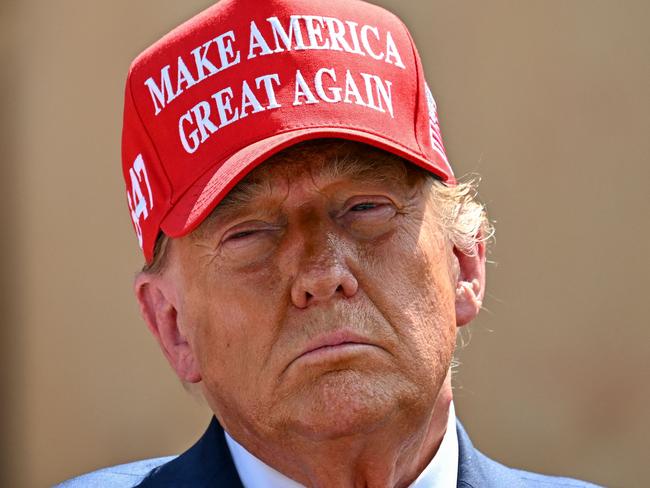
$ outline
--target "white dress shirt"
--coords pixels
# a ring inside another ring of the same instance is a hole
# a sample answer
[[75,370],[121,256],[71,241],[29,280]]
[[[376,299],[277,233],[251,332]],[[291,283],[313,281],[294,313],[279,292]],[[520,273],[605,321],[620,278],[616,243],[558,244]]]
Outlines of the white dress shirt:
[[[455,488],[457,483],[458,461],[459,453],[455,411],[453,401],[450,406],[447,428],[441,444],[433,459],[416,480],[411,484],[409,488]],[[249,452],[226,433],[226,440],[240,478],[245,488],[304,488],[304,486],[278,472],[257,458]]]

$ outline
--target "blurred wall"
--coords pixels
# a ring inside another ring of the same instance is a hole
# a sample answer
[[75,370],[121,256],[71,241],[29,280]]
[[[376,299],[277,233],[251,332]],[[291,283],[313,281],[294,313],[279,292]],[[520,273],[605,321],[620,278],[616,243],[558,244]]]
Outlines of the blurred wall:
[[19,109],[15,94],[17,85],[16,72],[17,58],[15,38],[11,15],[15,6],[11,1],[0,3],[0,84],[0,127],[0,168],[3,172],[0,180],[0,227],[3,231],[0,241],[0,265],[3,271],[0,275],[0,312],[3,320],[0,329],[0,381],[4,390],[3,400],[0,404],[0,419],[2,435],[0,446],[0,486],[11,486],[7,483],[11,477],[8,466],[14,466],[20,455],[14,449],[17,439],[23,434],[19,425],[24,425],[18,418],[18,396],[22,394],[22,377],[18,370],[22,362],[18,314],[21,307],[18,303],[19,293],[17,282],[19,281],[17,261],[18,221],[17,214],[17,177],[20,171],[15,162],[17,146],[14,142],[18,132],[14,118]]
[[[647,405],[650,400],[649,240],[650,122],[650,4],[645,0],[465,0],[382,1],[377,1],[399,13],[415,35],[439,109],[447,148],[458,174],[474,172],[483,176],[482,195],[498,228],[488,273],[488,296],[483,313],[471,327],[471,341],[459,354],[461,365],[455,379],[457,411],[479,448],[505,463],[529,469],[586,478],[609,486],[642,487],[650,478],[647,452],[650,424]],[[0,136],[2,221],[0,299],[5,324],[2,329],[3,445],[2,487],[42,487],[91,469],[136,459],[176,453],[188,447],[207,425],[210,413],[180,387],[139,317],[130,286],[141,261],[126,209],[120,170],[120,139],[123,84],[131,58],[169,29],[211,3],[207,0],[21,1],[0,3],[0,98]]]

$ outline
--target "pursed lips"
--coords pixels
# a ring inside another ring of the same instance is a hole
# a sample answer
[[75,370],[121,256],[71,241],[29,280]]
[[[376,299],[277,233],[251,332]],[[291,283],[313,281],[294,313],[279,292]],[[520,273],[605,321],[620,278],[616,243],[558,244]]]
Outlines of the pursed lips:
[[327,332],[318,336],[312,340],[302,349],[300,353],[295,356],[286,367],[285,371],[294,363],[299,360],[318,353],[318,352],[328,350],[334,351],[345,346],[359,346],[380,347],[371,342],[368,338],[349,330],[344,329]]

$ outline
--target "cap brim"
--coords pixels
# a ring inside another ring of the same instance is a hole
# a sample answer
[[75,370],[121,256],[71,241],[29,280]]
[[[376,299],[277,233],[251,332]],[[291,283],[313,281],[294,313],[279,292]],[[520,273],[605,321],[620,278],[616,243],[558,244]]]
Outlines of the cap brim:
[[394,142],[378,135],[352,129],[332,128],[312,128],[300,129],[280,134],[261,140],[242,149],[221,163],[217,163],[200,177],[185,193],[181,195],[161,222],[161,229],[168,236],[176,238],[189,234],[205,219],[234,186],[256,167],[275,154],[288,147],[307,140],[322,138],[338,138],[365,143],[397,155],[437,175],[442,179],[451,183],[449,176],[441,169],[421,155],[413,152]]

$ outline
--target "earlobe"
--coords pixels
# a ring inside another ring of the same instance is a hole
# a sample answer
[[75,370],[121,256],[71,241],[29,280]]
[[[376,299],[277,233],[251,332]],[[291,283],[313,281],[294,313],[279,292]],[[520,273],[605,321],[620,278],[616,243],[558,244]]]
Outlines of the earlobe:
[[177,307],[173,297],[172,289],[167,286],[165,278],[161,275],[142,272],[136,277],[134,286],[142,317],[157,341],[166,358],[181,380],[190,383],[197,383],[201,381],[201,377],[197,362],[190,345],[179,326]]
[[466,254],[455,247],[454,252],[458,265],[458,275],[456,285],[456,296],[455,300],[456,316],[456,322],[458,327],[466,325],[474,319],[478,314],[481,308],[485,290],[485,243],[478,241],[474,252]]
[[480,310],[482,303],[480,291],[480,286],[478,280],[474,279],[471,283],[464,281],[458,283],[456,291],[456,318],[457,326],[462,326],[466,325],[477,316]]

